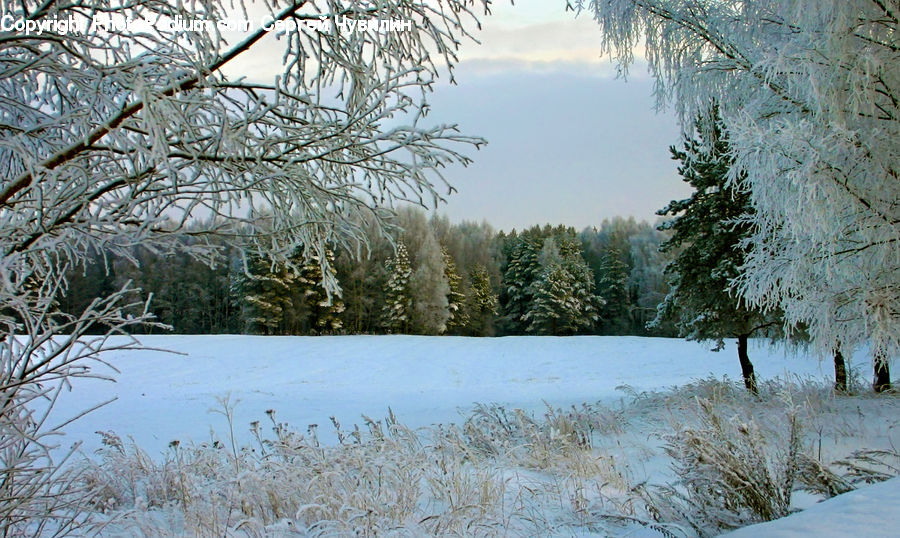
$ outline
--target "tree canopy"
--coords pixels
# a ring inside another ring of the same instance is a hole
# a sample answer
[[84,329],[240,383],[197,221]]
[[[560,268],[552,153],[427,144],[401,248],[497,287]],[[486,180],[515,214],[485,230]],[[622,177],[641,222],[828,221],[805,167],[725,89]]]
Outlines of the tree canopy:
[[[806,324],[814,343],[828,353],[839,338],[849,348],[869,341],[876,357],[896,354],[900,349],[900,174],[900,43],[897,30],[900,13],[897,3],[874,0],[827,2],[805,0],[570,0],[569,5],[592,16],[600,26],[604,49],[614,55],[624,71],[635,62],[635,51],[641,47],[654,77],[659,105],[674,104],[686,133],[692,130],[694,119],[715,101],[729,137],[733,159],[728,180],[749,191],[753,212],[745,269],[738,282],[743,297],[762,308],[782,308],[790,325]],[[711,121],[702,128],[711,131]]]

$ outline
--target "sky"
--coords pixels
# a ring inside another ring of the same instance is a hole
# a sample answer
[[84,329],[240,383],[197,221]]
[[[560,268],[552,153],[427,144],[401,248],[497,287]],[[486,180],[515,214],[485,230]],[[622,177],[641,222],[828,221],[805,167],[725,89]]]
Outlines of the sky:
[[[451,85],[446,77],[438,81],[430,98],[430,121],[458,125],[464,134],[487,138],[488,144],[479,151],[468,152],[475,164],[448,168],[445,178],[458,190],[437,210],[456,222],[486,220],[496,228],[506,230],[547,223],[571,225],[578,229],[600,225],[605,218],[630,215],[640,220],[656,221],[655,212],[673,199],[685,197],[690,191],[677,174],[676,163],[669,158],[668,146],[678,143],[680,130],[672,112],[654,113],[653,83],[640,61],[630,70],[626,81],[616,77],[614,64],[600,55],[600,29],[585,13],[578,17],[565,10],[565,0],[518,0],[497,2],[491,16],[481,17],[482,30],[475,34],[480,43],[468,41],[459,52],[460,62],[455,71],[456,85]],[[276,70],[267,64],[279,61],[279,53],[250,55],[235,66],[240,73],[250,76]]]
[[457,191],[440,210],[454,221],[485,219],[499,229],[520,228],[534,224],[560,223],[580,228],[600,225],[603,219],[619,215],[654,221],[656,211],[675,198],[684,198],[690,191],[677,175],[677,163],[670,159],[668,147],[678,142],[680,130],[673,112],[654,113],[653,85],[643,63],[631,67],[626,81],[617,77],[614,65],[600,54],[600,32],[586,13],[578,17],[564,9],[565,1],[518,0],[514,7],[504,3],[495,8],[493,15],[482,20],[483,31],[476,34],[482,44],[468,43],[463,48],[454,86],[444,82],[438,85],[431,99],[435,121],[459,124],[463,132],[486,137],[489,145],[471,155],[475,164],[451,169],[446,176]]

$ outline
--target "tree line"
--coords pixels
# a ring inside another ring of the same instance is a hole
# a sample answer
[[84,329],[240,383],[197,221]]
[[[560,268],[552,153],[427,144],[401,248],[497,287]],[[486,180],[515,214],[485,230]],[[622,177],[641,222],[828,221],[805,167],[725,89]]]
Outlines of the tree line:
[[[428,214],[415,206],[399,209],[393,222],[395,233],[385,237],[374,222],[358,223],[366,236],[361,253],[334,247],[326,250],[327,263],[299,248],[286,263],[276,264],[251,252],[229,249],[225,263],[210,266],[183,253],[159,254],[136,244],[127,257],[94,250],[85,263],[70,271],[68,292],[60,299],[63,311],[81,311],[93,300],[130,282],[143,291],[154,317],[176,334],[209,334],[232,333],[276,335],[371,334],[465,335],[470,336],[599,334],[677,336],[677,328],[669,322],[647,327],[670,288],[663,271],[671,256],[658,251],[669,234],[648,223],[619,217],[604,220],[600,226],[577,231],[573,227],[544,225],[506,232],[498,231],[486,222],[451,223],[447,217]],[[340,285],[340,293],[328,293],[323,285],[323,266]],[[179,240],[192,241],[189,233]]]

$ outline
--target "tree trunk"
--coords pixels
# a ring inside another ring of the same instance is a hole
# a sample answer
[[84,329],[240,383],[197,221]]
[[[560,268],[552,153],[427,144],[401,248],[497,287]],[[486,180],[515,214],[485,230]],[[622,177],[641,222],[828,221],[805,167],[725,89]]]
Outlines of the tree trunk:
[[883,352],[876,352],[874,359],[874,377],[873,388],[875,392],[880,393],[890,391],[892,390],[888,360],[886,354]]
[[833,357],[835,376],[834,389],[836,392],[843,393],[849,392],[847,374],[845,360],[839,348],[835,348]]
[[742,375],[745,386],[752,394],[758,394],[758,389],[754,369],[748,355],[748,335],[740,335],[737,342],[739,359],[742,371]]

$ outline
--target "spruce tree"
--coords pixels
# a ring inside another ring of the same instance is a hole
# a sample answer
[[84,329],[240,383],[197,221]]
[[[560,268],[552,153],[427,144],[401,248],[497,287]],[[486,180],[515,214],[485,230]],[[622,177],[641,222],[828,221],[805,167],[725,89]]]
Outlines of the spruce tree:
[[251,254],[247,260],[248,274],[241,275],[238,286],[239,292],[244,304],[244,318],[247,330],[252,333],[268,335],[289,334],[290,319],[294,310],[294,301],[292,296],[298,276],[296,272],[285,266],[273,266],[268,260]]
[[[311,334],[334,334],[341,331],[343,327],[341,316],[345,308],[344,303],[340,295],[336,294],[328,295],[323,285],[322,264],[318,254],[310,256],[300,269],[296,282],[296,286],[302,301],[303,332]],[[332,250],[326,250],[327,265],[333,279],[336,275],[334,254]]]
[[531,334],[554,335],[570,335],[591,328],[597,317],[597,300],[593,293],[593,275],[581,255],[580,245],[572,239],[560,237],[558,245],[556,236],[545,239],[539,258],[541,270],[540,275],[530,286],[531,302],[523,319],[527,324],[526,331]]
[[619,335],[628,334],[631,327],[629,316],[629,308],[630,304],[627,286],[628,276],[628,267],[621,259],[620,254],[617,249],[612,248],[605,251],[602,255],[597,277],[597,287],[598,295],[603,298],[605,304],[600,308],[599,317],[600,333],[608,335]]
[[718,121],[711,132],[703,132],[698,123],[696,138],[684,140],[683,149],[670,148],[673,158],[681,162],[678,173],[695,189],[690,198],[672,202],[657,214],[676,217],[660,226],[660,230],[671,230],[674,235],[660,247],[664,251],[677,252],[677,257],[664,270],[670,278],[670,292],[659,308],[657,321],[669,317],[675,320],[681,334],[691,340],[718,340],[721,348],[725,337],[737,339],[738,354],[745,386],[751,392],[757,392],[756,376],[747,351],[749,336],[778,324],[778,317],[750,307],[733,292],[732,284],[740,275],[740,269],[744,263],[747,247],[742,241],[750,236],[751,231],[746,219],[753,212],[748,193],[736,188],[726,179],[731,162],[727,137]]
[[469,322],[469,317],[466,306],[466,296],[461,292],[462,278],[459,274],[455,263],[447,249],[442,247],[441,251],[444,265],[444,274],[449,289],[447,297],[449,316],[446,323],[446,332],[452,334],[458,334]]
[[412,300],[410,288],[410,282],[412,271],[406,247],[401,241],[397,246],[395,255],[387,262],[388,280],[386,285],[384,306],[382,310],[381,323],[382,329],[389,334],[401,334],[409,332],[412,309]]
[[493,321],[497,314],[498,298],[492,288],[488,271],[484,265],[479,264],[474,267],[470,274],[471,286],[471,294],[468,301],[469,321],[469,334],[475,336],[488,336],[492,334],[493,328]]
[[541,268],[538,259],[543,239],[537,228],[522,231],[518,236],[513,232],[505,245],[506,255],[506,263],[503,273],[503,292],[501,296],[503,317],[501,321],[503,334],[524,334],[527,324],[522,320],[530,308],[532,300],[532,284],[540,276]]

